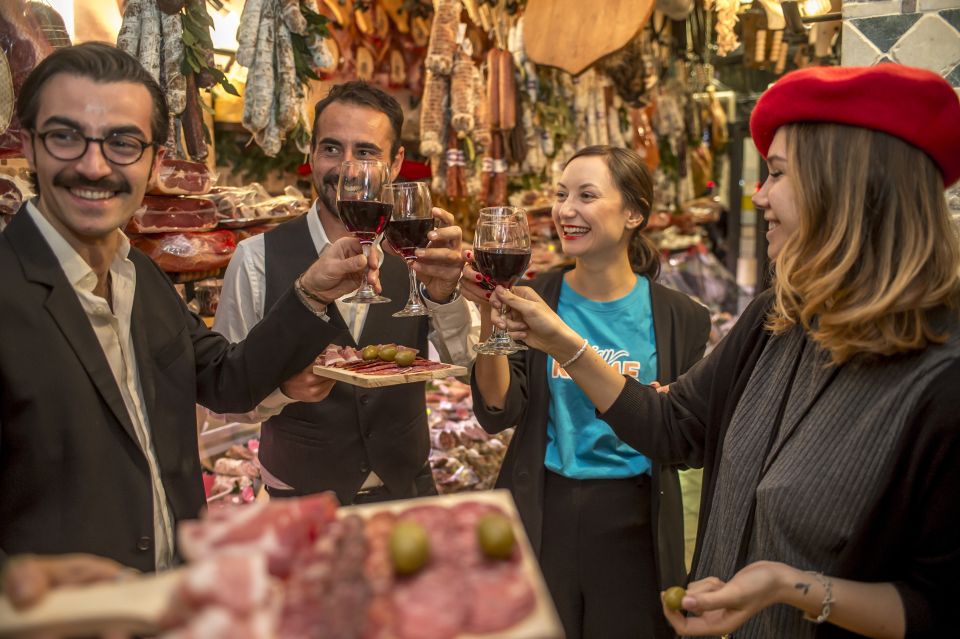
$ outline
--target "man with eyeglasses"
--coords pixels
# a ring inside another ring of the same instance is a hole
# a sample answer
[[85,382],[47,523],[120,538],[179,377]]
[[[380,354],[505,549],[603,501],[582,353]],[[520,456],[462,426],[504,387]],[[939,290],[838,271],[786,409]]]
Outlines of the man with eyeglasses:
[[[38,197],[24,205],[0,237],[0,507],[0,564],[8,554],[89,553],[114,560],[78,557],[18,563],[51,568],[11,583],[35,594],[42,578],[109,575],[122,565],[146,571],[167,568],[176,563],[175,522],[197,516],[204,501],[195,425],[195,403],[223,412],[247,411],[308,364],[340,330],[326,317],[325,304],[358,287],[366,263],[356,239],[338,241],[282,292],[276,306],[243,342],[232,344],[189,311],[164,274],[144,255],[131,247],[122,231],[157,172],[168,128],[168,113],[162,89],[134,58],[110,45],[89,43],[57,50],[38,65],[25,82],[17,103],[24,154],[35,177]],[[370,280],[379,288],[376,265],[372,263]]]

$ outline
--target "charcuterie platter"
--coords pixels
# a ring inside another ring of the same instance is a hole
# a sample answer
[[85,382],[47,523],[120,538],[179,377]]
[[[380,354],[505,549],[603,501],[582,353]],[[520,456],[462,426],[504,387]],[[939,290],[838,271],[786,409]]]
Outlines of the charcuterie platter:
[[560,639],[563,631],[508,491],[485,491],[338,508],[332,493],[212,511],[201,520],[180,524],[180,548],[192,562],[188,567],[120,582],[57,590],[27,612],[14,612],[5,598],[0,597],[0,638],[39,632],[98,633],[108,630],[151,634],[162,628],[173,629],[171,636],[203,636],[204,623],[216,618],[228,636],[301,637],[323,628],[316,637],[356,636],[410,638],[428,636],[449,639]]
[[428,360],[416,356],[416,350],[392,344],[385,345],[370,345],[360,350],[349,347],[341,347],[331,344],[318,359],[313,371],[316,375],[333,379],[357,386],[369,388],[381,387],[440,379],[452,376],[459,377],[468,374],[466,367]]

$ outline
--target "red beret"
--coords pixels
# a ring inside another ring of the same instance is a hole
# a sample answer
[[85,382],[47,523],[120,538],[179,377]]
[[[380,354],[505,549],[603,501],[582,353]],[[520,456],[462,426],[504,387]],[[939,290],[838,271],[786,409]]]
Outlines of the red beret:
[[944,79],[931,71],[889,63],[868,67],[811,67],[788,73],[771,86],[759,99],[751,115],[750,126],[752,137],[760,153],[766,157],[776,131],[781,125],[796,122],[831,122],[878,130],[900,138],[925,152],[940,167],[946,187],[960,179],[960,102],[956,93]]

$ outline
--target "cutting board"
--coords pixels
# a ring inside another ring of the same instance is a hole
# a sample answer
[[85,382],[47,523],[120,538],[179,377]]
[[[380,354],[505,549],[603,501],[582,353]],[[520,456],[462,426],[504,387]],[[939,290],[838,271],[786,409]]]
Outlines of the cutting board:
[[[148,634],[155,632],[176,584],[187,568],[133,578],[126,581],[55,590],[39,604],[25,612],[15,612],[5,597],[0,596],[0,637],[19,637],[42,631],[60,633],[64,636],[80,636],[113,631]],[[516,539],[522,550],[524,571],[530,580],[536,596],[535,608],[527,618],[506,631],[495,635],[497,639],[563,639],[562,627],[522,526],[511,495],[505,490],[471,492],[345,507],[338,510],[338,515],[357,514],[365,518],[384,510],[396,512],[422,505],[454,506],[465,501],[481,501],[497,505],[513,520]],[[472,635],[462,634],[457,639],[494,639],[494,634]]]
[[462,366],[448,364],[441,368],[423,371],[382,375],[372,375],[354,372],[335,367],[315,366],[313,370],[316,375],[333,379],[364,388],[375,388],[417,382],[423,382],[438,379],[443,379],[451,376],[458,377],[467,375],[468,370]]
[[654,8],[655,0],[604,0],[600,2],[586,2],[582,0],[528,0],[524,13],[523,24],[524,46],[528,57],[535,63],[557,67],[573,74],[579,74],[599,59],[625,46],[649,20]]

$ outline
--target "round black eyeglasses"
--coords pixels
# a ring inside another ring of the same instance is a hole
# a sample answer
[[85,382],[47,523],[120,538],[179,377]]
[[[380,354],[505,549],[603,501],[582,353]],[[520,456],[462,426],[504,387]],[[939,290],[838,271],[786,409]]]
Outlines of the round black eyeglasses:
[[123,166],[135,163],[140,159],[147,148],[157,146],[156,142],[145,142],[130,134],[115,133],[102,138],[88,137],[73,129],[55,129],[41,133],[34,131],[48,153],[58,160],[65,161],[77,160],[85,154],[91,142],[99,144],[104,157],[113,164]]

